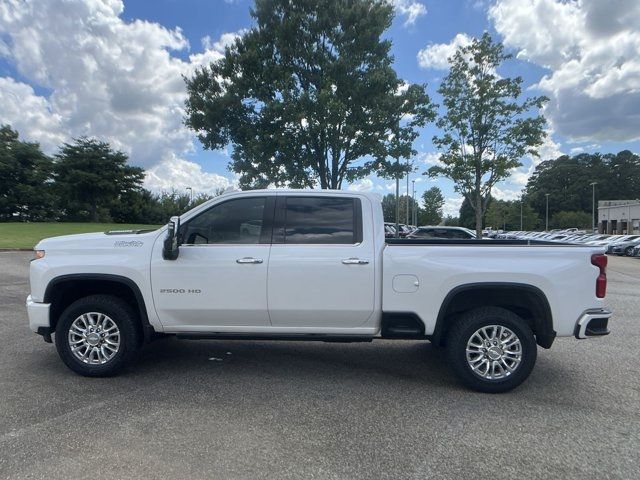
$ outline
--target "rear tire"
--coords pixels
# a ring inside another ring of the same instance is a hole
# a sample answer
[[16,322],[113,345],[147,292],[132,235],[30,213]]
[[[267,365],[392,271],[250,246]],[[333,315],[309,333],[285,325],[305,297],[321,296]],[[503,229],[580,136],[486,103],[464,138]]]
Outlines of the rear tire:
[[477,391],[489,393],[500,393],[510,391],[526,380],[534,367],[537,356],[537,346],[533,332],[529,326],[522,318],[510,311],[499,307],[482,307],[463,314],[447,333],[447,351],[448,361],[454,373],[464,385]]
[[132,360],[140,346],[140,336],[137,316],[131,307],[121,299],[108,295],[93,295],[77,300],[65,309],[58,321],[55,332],[55,343],[59,356],[69,368],[80,375],[92,377],[105,377],[117,374]]
[[633,256],[633,251],[634,247],[631,246],[626,248],[624,254],[627,256]]

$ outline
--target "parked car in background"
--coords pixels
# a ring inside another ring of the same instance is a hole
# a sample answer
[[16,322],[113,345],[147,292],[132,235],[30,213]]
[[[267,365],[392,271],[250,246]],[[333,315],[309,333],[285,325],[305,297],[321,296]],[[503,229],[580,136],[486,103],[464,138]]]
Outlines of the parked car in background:
[[422,239],[431,238],[436,239],[440,238],[443,239],[476,239],[476,233],[469,229],[463,227],[441,226],[422,226],[424,227],[419,227],[409,234],[406,238],[411,239],[416,239],[420,238]]
[[386,223],[384,224],[385,238],[393,238],[396,236],[396,232],[395,227],[390,224]]
[[607,247],[606,253],[610,254],[632,256],[633,254],[633,250],[636,246],[640,245],[640,235],[632,235],[623,241],[614,242]]

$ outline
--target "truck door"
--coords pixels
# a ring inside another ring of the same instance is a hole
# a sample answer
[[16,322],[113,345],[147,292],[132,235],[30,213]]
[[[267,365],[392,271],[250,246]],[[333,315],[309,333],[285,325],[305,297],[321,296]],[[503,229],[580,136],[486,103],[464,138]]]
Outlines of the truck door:
[[215,331],[217,327],[270,326],[267,305],[267,274],[275,196],[250,195],[221,201],[183,223],[179,231],[181,242],[178,259],[172,261],[162,259],[162,241],[156,242],[152,258],[151,271],[153,295],[157,313],[166,330],[197,331]]
[[311,195],[305,191],[300,194],[278,195],[273,241],[270,258],[268,280],[268,298],[270,318],[273,326],[284,327],[337,328],[350,328],[363,326],[372,315],[374,310],[375,294],[373,229],[370,214],[363,217],[363,207],[361,198],[348,196]]

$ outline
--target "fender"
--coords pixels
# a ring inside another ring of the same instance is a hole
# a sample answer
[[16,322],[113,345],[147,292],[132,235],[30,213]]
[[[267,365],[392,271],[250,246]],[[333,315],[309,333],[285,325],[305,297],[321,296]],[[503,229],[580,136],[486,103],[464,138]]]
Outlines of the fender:
[[453,300],[457,295],[466,291],[481,290],[499,290],[524,292],[536,301],[531,304],[534,315],[534,331],[538,345],[544,348],[550,348],[556,336],[556,333],[553,328],[553,320],[551,308],[545,294],[537,287],[528,284],[524,284],[508,282],[480,282],[478,283],[465,284],[454,288],[447,294],[440,308],[432,337],[432,341],[436,344],[442,344],[446,331],[447,323],[445,317],[446,313],[451,305]]
[[80,281],[84,282],[95,281],[104,281],[123,285],[130,289],[134,295],[141,321],[144,339],[146,343],[152,337],[155,332],[149,321],[144,298],[138,285],[131,279],[120,275],[108,274],[79,273],[77,274],[69,274],[61,275],[52,279],[48,284],[45,290],[44,299],[44,303],[52,303],[54,290],[56,286],[66,283]]

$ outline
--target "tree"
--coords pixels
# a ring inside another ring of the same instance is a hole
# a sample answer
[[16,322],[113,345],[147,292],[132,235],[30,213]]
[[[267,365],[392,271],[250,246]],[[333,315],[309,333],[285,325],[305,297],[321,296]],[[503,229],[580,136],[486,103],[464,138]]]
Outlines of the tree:
[[460,224],[459,217],[454,217],[450,215],[448,215],[444,218],[443,222],[445,226],[461,226]]
[[[384,221],[394,223],[396,222],[396,196],[393,194],[388,194],[383,197],[382,202]],[[405,223],[405,221],[407,202],[409,202],[409,223],[411,223],[411,216],[414,208],[419,210],[419,204],[412,198],[405,195],[401,195],[399,201],[399,210],[400,212],[399,223]]]
[[51,177],[52,161],[40,149],[39,144],[21,141],[17,132],[13,130],[8,125],[0,126],[0,220],[8,220],[33,221],[51,219],[55,214],[55,202],[51,190]]
[[415,152],[411,145],[418,134],[416,129],[434,118],[434,110],[423,85],[408,85],[398,78],[392,66],[391,40],[381,38],[393,19],[393,7],[387,0],[308,0],[297,2],[286,0],[257,0],[251,14],[257,23],[226,49],[224,58],[198,70],[186,80],[188,94],[185,124],[195,131],[206,149],[218,149],[230,144],[234,147],[230,169],[240,175],[240,187],[257,188],[273,184],[277,186],[340,188],[345,180],[351,182],[373,173],[392,178],[407,171],[406,165],[397,166],[395,159],[411,157]]
[[558,228],[560,229],[577,227],[575,228],[590,229],[591,227],[591,214],[584,211],[561,211],[553,215],[550,222],[552,228]]
[[459,226],[467,228],[475,228],[475,213],[470,201],[465,197],[461,205],[459,212],[458,220]]
[[450,61],[450,70],[437,91],[442,95],[445,111],[435,124],[445,132],[440,136],[434,137],[433,142],[442,153],[440,157],[441,165],[432,166],[428,171],[429,176],[446,176],[454,181],[456,190],[467,199],[475,214],[475,227],[477,234],[481,235],[483,218],[494,185],[509,176],[511,170],[521,165],[520,160],[525,154],[537,156],[537,146],[541,145],[545,137],[545,119],[541,115],[526,117],[528,110],[541,108],[547,99],[543,97],[530,97],[521,102],[517,101],[522,91],[522,79],[503,77],[497,74],[498,67],[511,56],[504,53],[501,43],[494,43],[487,32],[480,39],[474,39],[470,45],[459,48]]
[[70,143],[64,143],[56,157],[54,172],[56,186],[66,218],[76,220],[106,221],[111,220],[110,210],[121,197],[140,188],[144,177],[144,169],[127,165],[127,157],[124,153],[112,150],[108,143],[82,137]]
[[581,211],[591,213],[593,205],[593,191],[592,182],[596,182],[595,200],[623,200],[640,198],[640,156],[625,150],[616,154],[584,153],[573,156],[564,155],[552,160],[543,161],[538,165],[528,181],[526,188],[526,199],[541,218],[546,216],[546,194],[549,193],[549,215],[551,219],[559,211]]
[[423,206],[418,215],[419,225],[437,225],[443,220],[443,208],[445,200],[440,189],[436,185],[424,192],[422,196],[423,202]]

